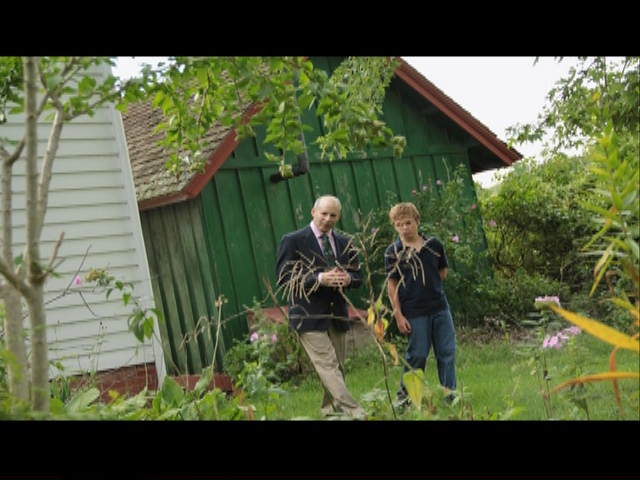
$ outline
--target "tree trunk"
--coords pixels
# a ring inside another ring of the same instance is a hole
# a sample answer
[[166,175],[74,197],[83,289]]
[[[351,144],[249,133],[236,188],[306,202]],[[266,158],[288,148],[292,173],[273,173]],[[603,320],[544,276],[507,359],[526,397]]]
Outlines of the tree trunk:
[[7,362],[7,367],[9,386],[10,392],[18,399],[25,402],[29,401],[28,377],[26,348],[23,333],[23,317],[21,305],[21,294],[10,285],[5,285],[3,292],[3,297],[5,308],[5,331],[6,347],[14,356],[13,361]]
[[[4,331],[6,347],[14,356],[13,361],[7,362],[7,369],[10,392],[21,401],[29,402],[29,393],[27,371],[27,359],[23,325],[23,316],[21,304],[21,293],[6,280],[0,287],[0,294],[4,302],[5,310]],[[12,210],[12,169],[13,161],[9,158],[4,158],[2,168],[2,257],[5,263],[10,266],[14,266]]]
[[32,389],[31,396],[33,410],[41,412],[49,412],[50,389],[48,375],[48,358],[46,328],[46,318],[44,306],[44,293],[43,284],[41,275],[34,280],[32,287],[32,296],[27,299],[28,308],[31,330],[30,334],[31,368],[31,381]]
[[49,412],[49,398],[48,367],[46,329],[46,320],[44,306],[44,293],[43,286],[46,273],[40,264],[38,210],[37,132],[37,109],[36,105],[37,91],[37,74],[35,64],[36,60],[32,57],[24,57],[24,68],[25,107],[26,129],[26,248],[25,263],[27,270],[27,279],[30,286],[29,294],[25,296],[27,301],[31,331],[30,330],[32,395],[32,406],[35,411]]

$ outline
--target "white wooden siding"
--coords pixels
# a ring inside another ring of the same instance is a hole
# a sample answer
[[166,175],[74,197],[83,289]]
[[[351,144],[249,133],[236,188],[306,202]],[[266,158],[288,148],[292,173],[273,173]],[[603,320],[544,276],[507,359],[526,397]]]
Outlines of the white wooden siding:
[[[161,383],[165,374],[164,357],[156,340],[140,345],[132,333],[128,332],[127,320],[133,309],[132,302],[125,308],[120,291],[114,291],[107,301],[105,292],[95,290],[83,282],[79,287],[73,281],[77,272],[82,279],[91,268],[105,268],[117,279],[133,283],[133,294],[145,309],[153,306],[152,291],[130,165],[120,113],[111,106],[104,106],[92,117],[84,116],[63,127],[61,140],[55,159],[45,223],[41,237],[40,254],[43,263],[48,261],[58,236],[64,231],[64,238],[57,257],[63,262],[55,270],[61,277],[48,279],[45,295],[50,362],[60,362],[64,367],[63,374],[67,375],[112,369],[130,365],[155,362]],[[14,167],[12,213],[15,257],[23,253],[25,237],[25,192],[24,161],[17,161]],[[17,140],[24,135],[24,116],[9,116],[7,124],[0,126],[0,137]],[[44,114],[38,121],[38,156],[41,162],[47,146],[50,126]],[[93,73],[99,80],[110,73],[110,66],[94,69]],[[52,366],[50,370],[52,376],[62,372]]]

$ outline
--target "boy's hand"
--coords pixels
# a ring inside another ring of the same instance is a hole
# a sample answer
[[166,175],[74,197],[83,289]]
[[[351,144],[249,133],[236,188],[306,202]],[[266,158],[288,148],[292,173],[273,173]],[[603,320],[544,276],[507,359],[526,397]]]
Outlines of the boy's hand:
[[411,326],[409,322],[407,321],[405,317],[399,315],[396,319],[398,330],[403,334],[410,334],[412,330],[411,331]]

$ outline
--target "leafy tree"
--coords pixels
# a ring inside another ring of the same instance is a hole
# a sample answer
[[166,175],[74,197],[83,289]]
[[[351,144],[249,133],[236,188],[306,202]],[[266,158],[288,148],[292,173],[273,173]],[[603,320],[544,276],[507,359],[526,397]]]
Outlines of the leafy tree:
[[[640,110],[640,77],[638,69],[640,57],[628,57],[611,59],[607,57],[578,57],[578,64],[570,68],[567,77],[560,79],[547,95],[547,102],[535,122],[528,124],[517,124],[507,129],[510,144],[521,144],[529,142],[543,141],[545,148],[542,154],[547,158],[574,149],[580,149],[591,144],[592,140],[602,133],[601,117],[603,113],[610,117],[615,126],[622,155],[627,155],[628,149],[635,150],[636,159],[639,145]],[[556,58],[560,63],[563,57]]]
[[[266,127],[266,142],[279,150],[279,155],[266,153],[267,160],[279,163],[282,177],[288,178],[294,175],[292,166],[287,162],[287,153],[299,155],[305,153],[304,133],[310,126],[302,124],[300,117],[302,110],[315,103],[317,115],[322,115],[327,133],[316,140],[321,147],[322,155],[331,160],[344,157],[350,152],[363,150],[367,145],[392,148],[395,155],[400,158],[405,144],[404,137],[397,136],[379,119],[385,90],[391,80],[397,61],[383,57],[359,57],[347,58],[330,77],[326,71],[314,68],[310,60],[299,57],[176,57],[154,69],[147,65],[143,67],[139,85],[154,107],[161,107],[166,121],[158,127],[167,133],[161,143],[171,153],[166,167],[178,176],[186,169],[200,171],[204,170],[205,160],[200,154],[206,145],[206,134],[214,123],[236,127],[239,141],[254,134],[254,126],[261,125]],[[125,99],[138,99],[129,91]],[[249,121],[243,121],[248,113],[252,114]]]
[[[609,295],[608,304],[617,310],[625,322],[622,329],[612,328],[597,320],[561,307],[551,302],[545,306],[569,322],[613,347],[609,360],[609,371],[590,375],[583,375],[554,387],[549,394],[591,382],[611,381],[616,401],[623,416],[618,380],[630,379],[636,381],[640,378],[639,372],[616,372],[616,353],[622,349],[640,353],[638,338],[639,316],[638,289],[639,249],[638,244],[640,233],[638,226],[640,119],[638,113],[640,106],[640,75],[638,57],[627,57],[615,68],[603,57],[591,59],[582,56],[580,68],[572,68],[567,78],[560,80],[548,96],[549,104],[539,116],[537,124],[513,127],[510,132],[516,136],[511,141],[523,142],[542,139],[549,131],[552,135],[545,151],[548,163],[552,159],[566,169],[577,167],[585,172],[582,179],[585,195],[577,198],[577,206],[581,212],[594,214],[589,219],[595,227],[590,236],[581,239],[580,253],[596,260],[593,269],[593,281],[589,295],[593,295],[602,281],[606,282]],[[562,193],[563,180],[548,176],[552,188],[545,189],[542,182],[536,185],[545,201],[536,203],[533,208],[541,208],[544,217],[550,213],[543,209]],[[560,151],[564,148],[581,148],[582,156],[571,161]],[[539,228],[538,224],[533,224],[530,232]],[[526,181],[537,182],[528,177]]]
[[[497,175],[500,181],[496,187],[488,190],[480,189],[479,194],[492,260],[500,275],[510,279],[523,273],[534,276],[543,275],[553,281],[568,285],[573,294],[587,289],[592,275],[590,261],[581,250],[597,229],[584,205],[589,201],[591,189],[612,189],[601,184],[602,176],[590,168],[590,158],[597,146],[595,139],[603,135],[606,122],[602,119],[609,118],[616,133],[618,154],[632,166],[638,163],[640,94],[639,87],[638,57],[611,60],[604,57],[580,57],[578,65],[570,69],[568,75],[558,81],[547,97],[547,103],[535,123],[524,125],[516,125],[508,130],[510,142],[516,144],[544,140],[543,159],[528,159]],[[568,149],[579,149],[581,154],[571,157],[564,153]],[[609,208],[603,199],[601,208]]]
[[[57,251],[64,238],[61,234],[46,263],[40,253],[40,236],[44,225],[53,166],[63,126],[81,115],[93,115],[104,103],[112,102],[122,110],[130,102],[149,99],[164,112],[166,121],[159,127],[165,134],[162,142],[171,155],[166,167],[179,176],[185,169],[202,170],[204,163],[199,154],[205,146],[203,136],[215,122],[235,128],[240,139],[252,134],[256,125],[266,126],[267,141],[281,153],[267,158],[279,163],[282,177],[287,179],[295,173],[287,160],[290,153],[300,155],[304,153],[304,127],[300,117],[301,110],[316,102],[318,115],[324,115],[327,134],[319,139],[323,154],[331,160],[367,146],[392,149],[396,157],[402,154],[405,138],[397,136],[378,118],[384,91],[393,74],[395,62],[387,58],[349,58],[333,75],[313,67],[312,61],[299,57],[176,57],[156,68],[146,65],[139,77],[123,81],[111,75],[99,83],[90,73],[90,69],[105,63],[113,65],[115,59],[106,57],[0,57],[0,125],[7,122],[6,113],[24,113],[24,134],[16,144],[0,136],[0,159],[2,163],[2,253],[0,260],[0,294],[5,306],[5,332],[7,348],[15,361],[8,362],[9,389],[20,401],[30,401],[34,411],[49,412],[48,360],[43,285],[54,271]],[[13,167],[20,158],[24,158],[27,196],[25,250],[20,256],[14,253],[11,193]],[[39,155],[37,148],[37,120],[46,112],[51,112],[52,121],[47,151]],[[27,303],[31,360],[28,374],[22,300]],[[38,172],[38,156],[44,160]],[[363,70],[366,75],[352,75]]]

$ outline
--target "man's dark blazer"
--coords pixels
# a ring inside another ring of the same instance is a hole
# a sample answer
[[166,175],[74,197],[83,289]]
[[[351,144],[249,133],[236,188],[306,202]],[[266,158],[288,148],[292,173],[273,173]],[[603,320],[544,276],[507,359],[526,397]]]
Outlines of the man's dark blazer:
[[[289,311],[289,320],[291,327],[299,331],[320,330],[328,330],[332,318],[338,330],[350,330],[350,324],[348,318],[348,304],[339,288],[321,286],[318,281],[318,274],[330,269],[310,224],[298,230],[284,235],[280,243],[276,267],[277,282],[279,286],[284,287],[288,297]],[[350,237],[333,229],[332,232],[337,252],[335,264],[349,273],[352,282],[345,288],[351,289],[360,287],[363,279],[357,250]]]

